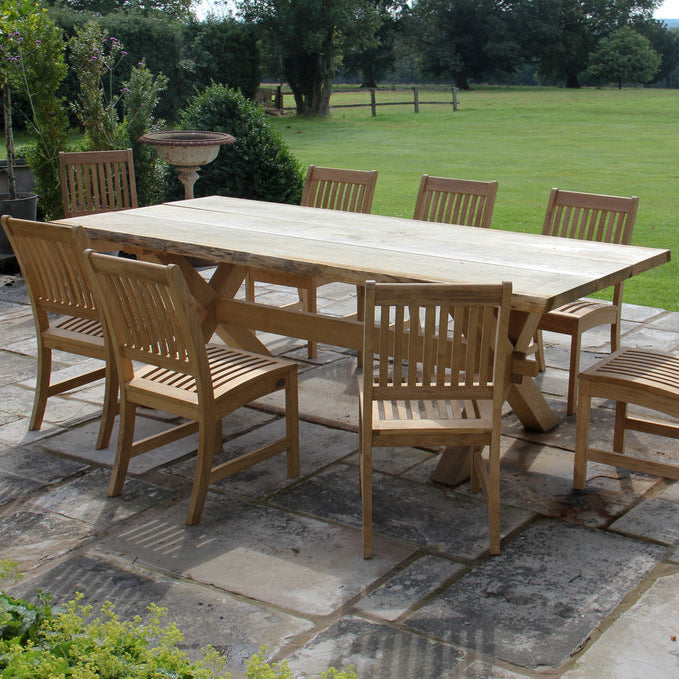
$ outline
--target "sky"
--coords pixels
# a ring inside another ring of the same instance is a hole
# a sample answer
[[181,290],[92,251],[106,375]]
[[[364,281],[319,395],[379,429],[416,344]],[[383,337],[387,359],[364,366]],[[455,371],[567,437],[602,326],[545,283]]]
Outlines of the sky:
[[666,0],[658,10],[654,14],[655,18],[662,19],[670,19],[679,18],[679,0]]

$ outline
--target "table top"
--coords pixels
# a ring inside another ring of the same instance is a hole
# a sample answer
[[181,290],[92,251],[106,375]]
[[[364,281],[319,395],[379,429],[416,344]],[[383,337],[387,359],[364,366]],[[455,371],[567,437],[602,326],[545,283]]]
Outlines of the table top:
[[514,309],[544,312],[670,261],[670,250],[610,244],[475,227],[444,224],[370,214],[362,214],[216,196],[212,196],[134,209],[66,219],[65,223],[82,225],[93,239],[216,261],[304,274],[330,280],[361,284],[367,280],[388,281],[423,281],[482,284],[512,281]]

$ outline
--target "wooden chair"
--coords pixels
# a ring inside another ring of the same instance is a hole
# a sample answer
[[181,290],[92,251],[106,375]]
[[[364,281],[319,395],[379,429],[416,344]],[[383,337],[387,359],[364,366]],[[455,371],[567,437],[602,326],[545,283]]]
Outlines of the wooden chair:
[[[574,489],[585,489],[587,461],[590,460],[673,479],[679,479],[679,465],[625,454],[625,436],[627,429],[675,438],[679,438],[679,426],[676,422],[679,417],[679,356],[635,348],[626,348],[617,351],[580,374],[574,473]],[[616,402],[615,426],[613,440],[613,453],[589,446],[589,434],[591,403],[592,398],[610,399]],[[634,404],[643,408],[675,418],[675,423],[639,416],[633,417],[628,414],[628,404]]]
[[[566,191],[554,188],[550,195],[542,231],[543,235],[621,244],[630,244],[638,206],[638,197],[623,197]],[[544,314],[541,319],[535,344],[538,362],[541,370],[545,368],[544,350],[541,333],[547,331],[570,335],[571,342],[567,404],[567,414],[574,414],[577,400],[577,378],[579,367],[582,332],[601,325],[611,324],[611,352],[617,351],[620,344],[621,311],[624,282],[614,286],[613,303],[584,299],[577,300]]]
[[65,217],[69,217],[113,211],[137,207],[137,197],[132,151],[130,148],[123,150],[80,152],[59,152],[60,174]]
[[[38,368],[34,404],[28,430],[40,430],[48,398],[100,379],[105,378],[105,392],[102,418],[96,445],[97,450],[108,446],[117,409],[118,383],[114,363],[105,344],[100,312],[94,301],[87,273],[83,266],[82,252],[91,245],[84,231],[79,227],[15,219],[5,215],[1,220],[19,264],[31,302],[36,326],[38,357]],[[107,366],[51,384],[52,350],[58,350],[105,361]]]
[[[310,164],[306,177],[301,200],[303,206],[341,210],[353,212],[370,213],[378,174],[377,171],[365,171],[320,167]],[[250,269],[246,277],[246,300],[255,301],[255,281],[297,288],[300,302],[294,305],[305,311],[317,313],[317,288],[331,281],[303,275],[270,270]],[[308,342],[308,358],[317,357],[317,346],[315,342]]]
[[498,188],[498,181],[479,181],[437,177],[425,174],[422,177],[416,201],[414,219],[436,222],[456,224],[489,228]]
[[[426,445],[441,446],[455,445],[472,446],[472,491],[477,492],[482,487],[488,504],[490,553],[498,554],[500,550],[499,502],[499,469],[502,406],[504,402],[509,343],[507,333],[512,283],[496,285],[381,284],[366,283],[366,291],[363,376],[359,382],[360,402],[359,418],[361,491],[363,508],[363,542],[365,559],[372,557],[372,449],[376,446]],[[489,459],[486,463],[481,455],[484,446],[489,446]]]
[[[108,490],[109,496],[120,495],[131,458],[198,431],[199,441],[195,474],[187,521],[191,525],[200,520],[209,485],[287,450],[287,472],[290,477],[299,475],[299,454],[297,377],[296,364],[234,349],[205,343],[189,289],[179,267],[132,260],[97,254],[88,249],[86,260],[103,309],[120,377],[121,389],[121,423],[116,458]],[[249,402],[280,389],[285,389],[286,409],[286,435],[276,441],[217,465],[213,465],[213,457],[222,447],[222,418]],[[145,439],[134,441],[135,418],[138,405],[158,409],[190,420]],[[133,361],[143,365],[135,370]]]

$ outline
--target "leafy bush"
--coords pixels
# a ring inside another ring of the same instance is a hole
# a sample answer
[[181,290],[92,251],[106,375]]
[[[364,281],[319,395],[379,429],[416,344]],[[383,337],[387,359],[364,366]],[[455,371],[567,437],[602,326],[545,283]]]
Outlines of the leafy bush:
[[226,132],[237,138],[235,143],[222,148],[216,160],[201,169],[200,176],[195,187],[196,195],[222,195],[275,202],[296,204],[300,201],[303,184],[303,173],[299,162],[291,153],[277,130],[269,123],[261,106],[247,99],[237,91],[220,84],[212,84],[209,88],[196,95],[180,115],[180,126],[184,129],[208,130]]

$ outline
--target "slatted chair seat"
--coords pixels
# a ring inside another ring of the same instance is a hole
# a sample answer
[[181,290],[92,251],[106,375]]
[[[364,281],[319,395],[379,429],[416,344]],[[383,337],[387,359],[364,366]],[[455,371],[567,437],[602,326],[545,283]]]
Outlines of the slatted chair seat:
[[[580,374],[574,476],[574,488],[581,489],[585,488],[587,463],[590,460],[673,479],[679,479],[679,465],[625,454],[625,435],[628,429],[675,438],[679,438],[679,422],[639,415],[630,417],[627,404],[633,404],[679,420],[679,356],[636,348],[624,348],[612,354]],[[592,398],[610,399],[616,402],[615,426],[612,452],[589,446],[590,415]]]
[[[542,231],[543,235],[621,244],[630,244],[638,206],[638,197],[623,197],[567,191],[554,188],[550,194]],[[542,340],[542,330],[570,335],[571,340],[567,402],[567,414],[574,414],[576,406],[582,334],[588,330],[601,325],[611,325],[610,339],[612,352],[618,351],[620,344],[621,310],[624,286],[622,282],[614,286],[613,303],[594,300],[577,300],[544,314],[541,319],[533,348],[536,352],[540,369],[545,370],[544,346]]]
[[[309,165],[300,204],[304,206],[370,214],[378,173],[371,171],[331,168]],[[258,269],[250,269],[246,276],[246,300],[255,302],[255,283],[259,282],[297,288],[300,301],[288,306],[312,313],[317,313],[317,288],[332,281],[325,279],[278,271]],[[308,358],[317,357],[317,344],[311,340],[308,344]]]
[[[489,520],[489,545],[492,555],[500,552],[499,501],[499,465],[502,407],[504,401],[506,364],[510,344],[507,338],[511,283],[482,286],[425,284],[377,284],[369,281],[366,285],[364,336],[363,374],[359,379],[359,443],[361,486],[363,509],[363,545],[365,558],[372,557],[372,448],[382,446],[422,445],[445,446],[472,446],[472,491],[483,489],[488,504]],[[487,462],[480,454],[487,445],[490,451]]]
[[[48,398],[105,378],[105,389],[103,411],[96,447],[100,449],[108,447],[117,409],[118,385],[114,362],[105,343],[100,311],[94,300],[87,275],[82,262],[82,252],[91,245],[82,228],[16,219],[3,215],[2,223],[17,259],[30,297],[36,328],[38,351],[38,370],[34,403],[28,430],[39,430],[42,425]],[[57,382],[51,383],[52,350],[58,350],[105,361],[105,366]]]
[[[299,475],[299,442],[296,364],[219,345],[206,344],[188,286],[179,267],[107,256],[88,251],[85,259],[104,313],[121,381],[121,423],[116,457],[108,490],[110,497],[122,492],[130,460],[153,449],[197,432],[199,437],[196,467],[187,520],[190,525],[200,520],[210,484],[283,452],[287,452],[287,472],[290,477]],[[285,390],[286,431],[283,437],[216,465],[213,458],[222,448],[222,418],[254,400],[280,390]],[[136,411],[138,406],[157,409],[189,420],[141,440],[134,441]]]

